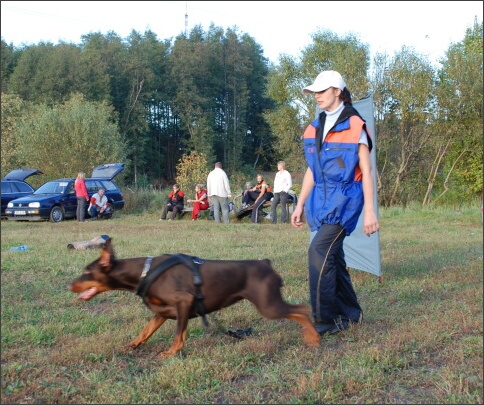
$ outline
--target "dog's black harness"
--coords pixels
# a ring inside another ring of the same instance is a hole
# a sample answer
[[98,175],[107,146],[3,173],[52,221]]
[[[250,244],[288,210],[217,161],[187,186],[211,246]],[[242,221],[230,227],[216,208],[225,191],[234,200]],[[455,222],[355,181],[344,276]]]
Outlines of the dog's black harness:
[[193,272],[193,280],[195,288],[195,299],[194,306],[196,313],[201,316],[205,326],[209,326],[206,316],[205,308],[203,304],[204,297],[201,291],[202,280],[199,267],[204,261],[197,257],[188,256],[183,254],[174,254],[154,268],[150,269],[153,257],[148,257],[145,262],[144,266],[136,292],[143,300],[152,283],[164,272],[171,267],[177,264],[183,264]]

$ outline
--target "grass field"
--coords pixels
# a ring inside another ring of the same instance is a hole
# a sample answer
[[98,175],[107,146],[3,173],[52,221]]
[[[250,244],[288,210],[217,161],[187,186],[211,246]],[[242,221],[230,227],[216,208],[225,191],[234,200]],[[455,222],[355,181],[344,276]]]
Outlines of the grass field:
[[[134,351],[124,351],[123,347],[137,336],[152,315],[135,294],[117,291],[100,294],[88,302],[81,302],[67,287],[86,265],[98,257],[99,250],[67,250],[68,242],[89,240],[101,234],[111,235],[117,256],[121,258],[157,255],[164,253],[184,253],[210,259],[270,259],[284,280],[283,297],[290,303],[309,303],[306,275],[308,232],[285,225],[256,224],[234,221],[227,226],[206,220],[158,221],[159,213],[130,214],[119,212],[113,220],[81,223],[71,220],[56,224],[1,221],[1,403],[18,404],[129,404],[235,403],[300,404],[304,403],[471,404],[483,402],[483,225],[480,210],[471,207],[455,209],[380,208],[382,279],[380,284],[375,275],[356,270],[350,270],[357,295],[364,311],[364,323],[339,334],[323,338],[319,348],[308,348],[303,344],[299,324],[286,320],[271,321],[261,317],[252,305],[245,301],[208,316],[209,327],[205,328],[200,319],[190,320],[186,346],[180,355],[161,361],[155,356],[170,346],[174,335],[174,321],[167,321],[144,346]],[[240,341],[228,336],[225,331],[253,328],[254,334]],[[28,245],[27,251],[8,251],[19,245]]]

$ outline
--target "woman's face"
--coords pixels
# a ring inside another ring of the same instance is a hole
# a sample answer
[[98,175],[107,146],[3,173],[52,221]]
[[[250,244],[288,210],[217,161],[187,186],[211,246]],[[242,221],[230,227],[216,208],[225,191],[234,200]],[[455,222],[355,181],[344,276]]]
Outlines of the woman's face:
[[336,109],[340,105],[341,101],[338,96],[341,94],[341,90],[336,88],[331,87],[321,92],[315,92],[314,95],[316,101],[320,109],[330,112]]
[[257,182],[259,182],[259,184],[262,180],[263,182],[263,177],[259,175],[258,177],[257,175]]
[[198,192],[200,191],[200,187],[196,186],[195,187],[195,191]]

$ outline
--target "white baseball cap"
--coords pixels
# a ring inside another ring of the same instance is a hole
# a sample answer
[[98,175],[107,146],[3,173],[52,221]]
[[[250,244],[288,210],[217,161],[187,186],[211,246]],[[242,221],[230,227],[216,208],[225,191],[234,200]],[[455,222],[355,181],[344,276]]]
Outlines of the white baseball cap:
[[323,91],[331,87],[337,88],[343,90],[346,86],[341,74],[333,70],[328,70],[320,73],[315,80],[313,84],[303,88],[302,92],[305,94],[309,94]]

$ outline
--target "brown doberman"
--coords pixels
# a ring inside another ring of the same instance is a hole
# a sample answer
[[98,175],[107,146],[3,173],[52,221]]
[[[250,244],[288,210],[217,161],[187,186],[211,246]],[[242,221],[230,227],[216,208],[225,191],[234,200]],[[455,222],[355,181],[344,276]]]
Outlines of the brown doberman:
[[77,298],[86,301],[100,293],[111,290],[122,290],[134,292],[141,296],[150,310],[155,314],[137,337],[125,348],[134,349],[146,342],[161,325],[168,319],[176,320],[176,330],[173,344],[168,350],[160,352],[158,356],[162,358],[174,355],[184,347],[189,319],[201,316],[206,324],[205,315],[232,305],[244,298],[253,303],[261,314],[269,319],[287,318],[300,323],[304,340],[307,346],[319,346],[320,338],[310,319],[308,305],[293,305],[285,302],[281,297],[282,278],[273,269],[269,260],[206,260],[179,254],[123,259],[116,259],[112,245],[112,240],[108,239],[101,251],[100,257],[87,266],[80,277],[73,281],[69,288],[73,293],[81,293]]

